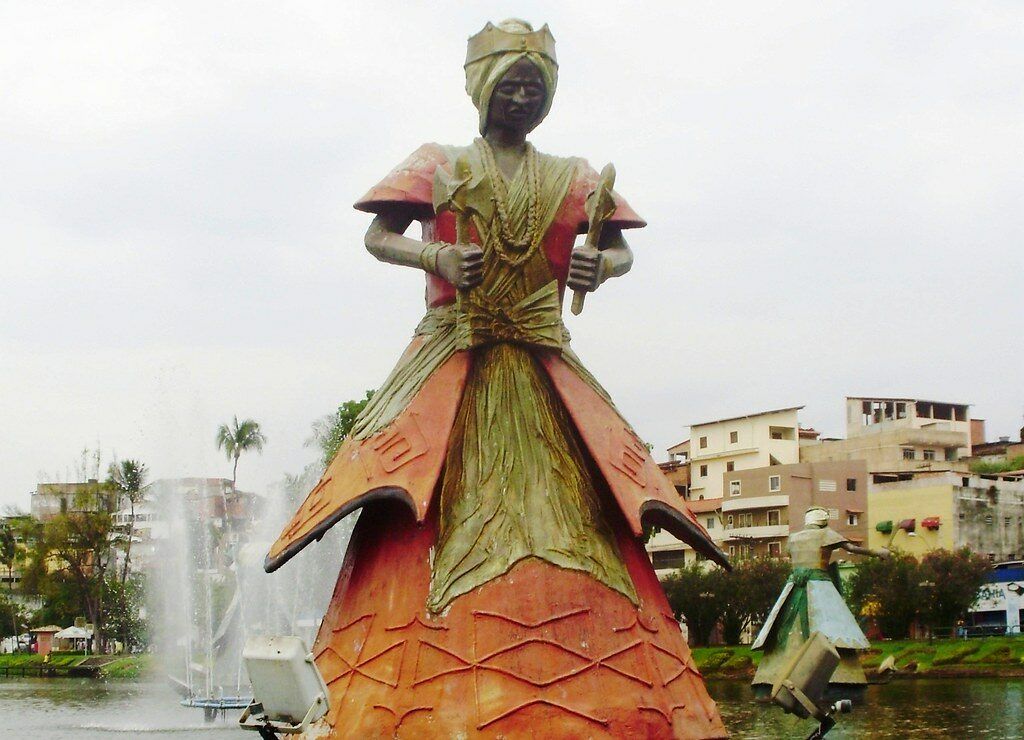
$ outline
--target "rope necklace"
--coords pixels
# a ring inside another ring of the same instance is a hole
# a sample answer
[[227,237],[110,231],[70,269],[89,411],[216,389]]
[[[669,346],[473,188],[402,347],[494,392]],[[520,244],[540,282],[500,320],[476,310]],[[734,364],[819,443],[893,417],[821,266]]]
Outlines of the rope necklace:
[[540,220],[539,211],[539,170],[535,148],[527,142],[524,163],[527,179],[527,207],[525,231],[522,238],[516,238],[513,221],[509,213],[509,200],[508,183],[496,163],[492,148],[485,139],[477,138],[475,143],[480,154],[485,173],[491,181],[493,194],[491,199],[494,205],[500,234],[495,235],[495,230],[491,228],[488,240],[501,260],[511,266],[517,266],[527,261],[536,251],[543,235],[538,233]]

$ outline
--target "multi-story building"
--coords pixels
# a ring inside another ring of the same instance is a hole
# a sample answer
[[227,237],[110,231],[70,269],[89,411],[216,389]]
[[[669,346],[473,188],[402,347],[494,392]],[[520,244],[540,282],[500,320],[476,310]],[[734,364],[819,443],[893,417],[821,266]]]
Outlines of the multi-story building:
[[785,554],[786,540],[790,533],[803,529],[805,511],[812,506],[821,506],[830,512],[830,526],[856,544],[863,544],[867,539],[867,470],[863,461],[841,461],[837,462],[803,463],[765,467],[725,474],[727,493],[721,504],[721,516],[724,526],[723,545],[730,558],[759,557],[778,557]]
[[[721,545],[726,535],[721,518],[722,499],[725,489],[724,478],[736,472],[771,465],[798,463],[801,440],[817,433],[799,428],[797,413],[801,407],[791,407],[692,425],[691,438],[668,449],[670,460],[660,466],[714,540]],[[698,553],[663,530],[652,537],[647,546],[657,571],[665,572],[696,560]]]
[[692,425],[689,443],[690,475],[690,500],[721,499],[724,494],[723,480],[726,473],[774,465],[781,465],[800,462],[799,427],[797,413],[803,406],[797,406],[718,420]]
[[[656,530],[647,543],[646,548],[651,557],[655,570],[659,577],[663,577],[672,571],[699,560],[703,560],[703,556],[664,530]],[[722,546],[722,541],[726,534],[721,523],[721,499],[705,499],[688,502],[689,508],[708,532],[713,541]]]
[[977,475],[946,471],[932,472],[872,473],[868,499],[868,541],[871,548],[893,546],[918,557],[933,549],[957,549],[967,546],[973,551],[987,556],[993,562],[1016,560],[1024,554],[1024,475]]
[[46,522],[62,514],[77,512],[95,512],[101,510],[112,511],[116,506],[116,495],[108,490],[96,479],[90,479],[86,482],[72,483],[43,483],[38,485],[36,491],[32,493],[30,506],[31,516],[41,522]]
[[800,447],[800,460],[808,462],[851,460],[865,460],[869,472],[911,472],[925,470],[955,470],[967,472],[967,464],[960,459],[970,455],[972,428],[969,405],[899,398],[846,397],[847,439],[822,439],[819,444],[808,444]]

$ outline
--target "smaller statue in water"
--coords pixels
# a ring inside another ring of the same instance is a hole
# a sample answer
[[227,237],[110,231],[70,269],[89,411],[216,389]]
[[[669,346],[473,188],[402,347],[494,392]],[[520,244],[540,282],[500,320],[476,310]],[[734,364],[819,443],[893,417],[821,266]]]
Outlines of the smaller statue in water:
[[888,550],[873,550],[855,545],[828,526],[829,514],[825,508],[813,507],[806,511],[804,529],[789,535],[787,548],[792,561],[793,571],[752,646],[753,650],[763,650],[764,654],[752,683],[757,698],[766,699],[780,673],[814,631],[822,633],[838,651],[841,660],[829,682],[829,698],[859,698],[868,681],[859,663],[857,652],[869,648],[870,644],[841,595],[841,586],[837,571],[830,569],[830,558],[837,548],[855,554],[888,558]]

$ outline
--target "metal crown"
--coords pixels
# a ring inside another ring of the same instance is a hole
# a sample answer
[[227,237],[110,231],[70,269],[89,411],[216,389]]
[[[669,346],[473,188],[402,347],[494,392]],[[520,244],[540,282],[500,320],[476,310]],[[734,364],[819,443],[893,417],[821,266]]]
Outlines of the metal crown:
[[534,52],[544,55],[557,64],[555,53],[555,41],[547,24],[536,31],[525,33],[506,31],[488,22],[482,30],[469,38],[466,62],[466,66],[490,55],[507,52]]

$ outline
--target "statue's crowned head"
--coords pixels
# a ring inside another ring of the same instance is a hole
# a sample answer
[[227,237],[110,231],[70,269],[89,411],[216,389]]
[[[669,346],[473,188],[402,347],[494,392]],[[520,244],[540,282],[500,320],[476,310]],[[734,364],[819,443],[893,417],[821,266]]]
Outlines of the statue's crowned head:
[[492,98],[500,82],[514,66],[521,68],[520,62],[526,59],[536,70],[536,74],[544,88],[542,100],[526,125],[531,129],[541,122],[550,110],[557,83],[558,67],[555,54],[555,41],[546,24],[536,32],[528,22],[517,19],[507,19],[496,26],[488,22],[482,30],[469,39],[465,65],[466,89],[479,113],[479,129],[481,134],[486,134],[491,117]]
[[827,526],[829,519],[829,513],[825,508],[819,507],[811,507],[805,512],[805,527],[812,527],[823,528]]

